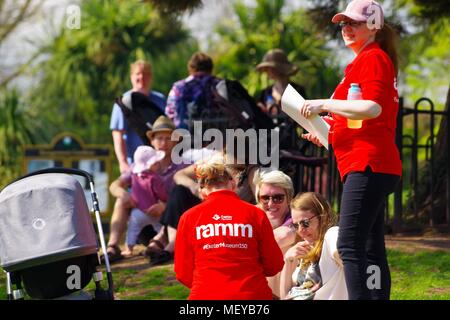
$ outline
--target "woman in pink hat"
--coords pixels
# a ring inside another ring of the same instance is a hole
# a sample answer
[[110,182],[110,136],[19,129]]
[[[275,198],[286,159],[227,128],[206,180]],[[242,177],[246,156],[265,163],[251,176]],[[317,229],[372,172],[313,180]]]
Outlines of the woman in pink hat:
[[[382,7],[375,1],[367,0],[354,0],[349,3],[345,11],[337,14],[333,17],[332,22],[340,25],[345,45],[354,52],[355,58],[345,69],[343,79],[335,90],[331,99],[306,100],[300,111],[306,117],[327,111],[330,117],[325,118],[330,124],[329,142],[333,147],[343,186],[337,247],[343,263],[349,299],[390,299],[390,273],[386,256],[384,237],[384,214],[386,197],[393,192],[402,173],[402,165],[399,153],[395,143],[395,132],[398,107],[398,96],[396,82],[398,62],[395,46],[395,33],[391,27],[385,24]],[[350,86],[355,91],[356,84],[360,89],[360,97],[356,100],[347,100]],[[308,133],[302,137],[320,145],[317,138]],[[358,120],[359,125],[355,127],[350,125],[348,120]]]

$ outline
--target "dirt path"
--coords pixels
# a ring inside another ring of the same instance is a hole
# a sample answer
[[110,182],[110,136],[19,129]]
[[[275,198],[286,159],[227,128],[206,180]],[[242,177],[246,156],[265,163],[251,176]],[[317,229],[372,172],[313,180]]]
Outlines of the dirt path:
[[450,234],[444,234],[442,235],[429,237],[423,236],[401,236],[385,235],[386,247],[390,249],[394,249],[410,253],[411,252],[416,252],[417,250],[440,251],[445,251],[450,253]]

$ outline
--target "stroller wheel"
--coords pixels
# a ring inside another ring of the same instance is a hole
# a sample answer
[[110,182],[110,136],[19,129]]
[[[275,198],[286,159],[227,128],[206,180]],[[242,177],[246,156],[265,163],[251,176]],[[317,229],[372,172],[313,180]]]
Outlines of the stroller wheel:
[[96,289],[95,292],[95,296],[94,300],[114,300],[114,298],[109,290],[100,289]]

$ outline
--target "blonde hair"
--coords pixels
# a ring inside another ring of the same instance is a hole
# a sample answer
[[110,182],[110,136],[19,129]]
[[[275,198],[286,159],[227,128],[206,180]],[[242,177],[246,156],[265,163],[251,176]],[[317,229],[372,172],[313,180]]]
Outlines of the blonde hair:
[[255,189],[255,198],[258,203],[259,200],[260,191],[262,184],[269,184],[281,188],[285,191],[288,204],[294,196],[294,190],[292,181],[290,177],[281,171],[277,170],[269,171],[264,171],[258,170],[258,172],[255,176],[254,180],[256,188]]
[[149,74],[150,76],[152,73],[152,68],[150,64],[144,60],[137,60],[130,65],[130,73],[134,73],[132,72],[137,68],[141,67],[145,73]]
[[306,211],[309,211],[318,216],[319,226],[319,238],[316,242],[313,247],[303,259],[303,268],[307,268],[311,264],[316,263],[319,261],[322,250],[325,234],[327,230],[336,224],[336,219],[327,200],[319,193],[309,192],[299,194],[291,201],[291,209]]
[[210,162],[203,164],[196,165],[195,172],[200,188],[209,187],[221,187],[227,184],[232,178],[224,163],[219,161],[215,162]]

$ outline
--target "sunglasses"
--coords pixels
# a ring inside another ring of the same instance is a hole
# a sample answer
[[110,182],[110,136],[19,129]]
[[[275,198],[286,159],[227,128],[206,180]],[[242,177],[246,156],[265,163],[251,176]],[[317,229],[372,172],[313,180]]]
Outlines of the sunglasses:
[[272,198],[272,202],[276,204],[279,204],[283,202],[285,198],[285,195],[283,194],[276,194],[274,195],[260,195],[259,199],[261,203],[267,204]]
[[340,28],[344,28],[345,26],[349,26],[353,28],[356,28],[364,24],[366,22],[350,21],[342,21],[338,23],[338,24]]
[[298,229],[300,226],[305,229],[309,228],[310,224],[311,224],[311,220],[320,215],[316,215],[312,217],[311,218],[303,219],[295,223],[293,223],[289,226],[295,230],[299,230]]

